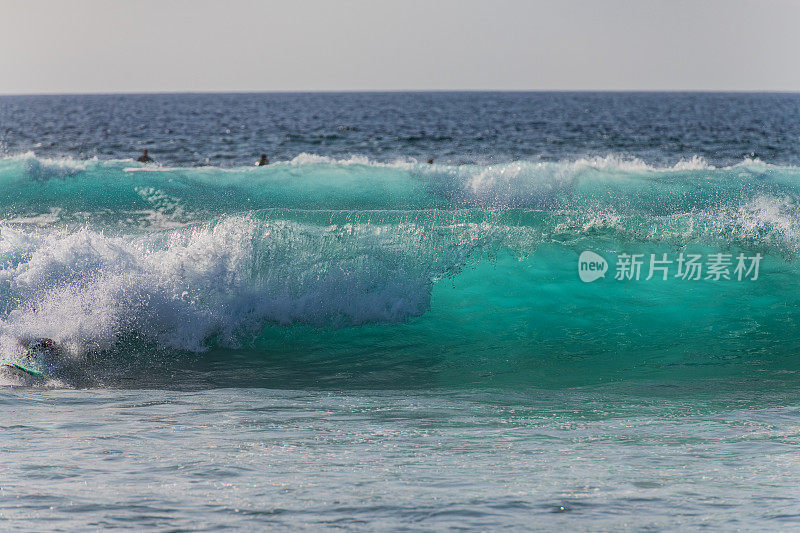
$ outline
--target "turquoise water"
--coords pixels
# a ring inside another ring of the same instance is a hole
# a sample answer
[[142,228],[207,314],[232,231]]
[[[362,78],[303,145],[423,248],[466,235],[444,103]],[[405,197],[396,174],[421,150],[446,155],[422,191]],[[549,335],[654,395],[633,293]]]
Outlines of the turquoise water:
[[[7,216],[0,248],[3,318],[0,328],[8,359],[28,364],[17,339],[51,338],[69,355],[71,369],[52,369],[51,378],[80,387],[138,380],[162,387],[172,384],[163,372],[192,367],[216,384],[275,386],[344,383],[366,387],[466,384],[572,386],[635,378],[687,379],[793,370],[797,342],[792,325],[800,318],[800,300],[794,290],[798,239],[797,169],[750,161],[718,169],[697,158],[663,168],[614,157],[559,163],[513,162],[489,166],[343,161],[304,156],[263,169],[153,168],[129,162],[50,160],[24,155],[2,160],[0,176],[11,192],[0,203]],[[588,249],[611,264],[606,276],[587,284],[578,275],[578,256]],[[701,257],[699,279],[679,277],[678,257]],[[641,275],[625,279],[618,266],[625,255],[640,254]],[[723,276],[712,275],[709,264],[715,253],[728,257]],[[667,272],[649,276],[651,259],[668,260]],[[154,364],[160,369],[156,377],[140,371]]]
[[[6,370],[0,376],[0,529],[86,530],[108,527],[167,530],[263,529],[432,530],[456,528],[487,530],[793,529],[800,518],[797,483],[800,292],[796,290],[800,244],[800,161],[796,153],[800,98],[790,95],[260,95],[0,98],[0,141],[0,358],[40,370],[42,378]],[[138,164],[129,157],[139,147],[150,147],[155,165]],[[248,155],[269,149],[272,165],[257,169]],[[585,279],[581,257],[596,262],[598,279]],[[148,123],[136,126],[132,110],[143,104]],[[638,274],[624,270],[631,256],[642,262]],[[688,275],[690,257],[701,270]]]

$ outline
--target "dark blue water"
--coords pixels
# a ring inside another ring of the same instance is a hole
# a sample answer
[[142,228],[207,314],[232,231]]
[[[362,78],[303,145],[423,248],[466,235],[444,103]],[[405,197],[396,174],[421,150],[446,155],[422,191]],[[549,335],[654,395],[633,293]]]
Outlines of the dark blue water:
[[[432,530],[459,528],[489,530],[791,529],[798,524],[800,377],[800,94],[526,93],[378,93],[374,94],[247,94],[0,97],[0,360],[0,454],[0,529],[81,531],[109,527],[166,530],[264,529]],[[636,276],[622,268],[626,257],[642,261]],[[134,160],[145,147],[156,162],[147,166]],[[702,270],[688,276],[686,258],[694,258]],[[262,152],[272,160],[268,167],[252,166]],[[581,270],[584,256],[604,271]],[[9,367],[10,362],[41,373],[37,377]]]
[[171,166],[233,166],[250,164],[264,151],[274,160],[288,160],[303,152],[339,158],[360,155],[380,161],[408,157],[454,163],[506,162],[514,160],[551,161],[612,154],[638,157],[653,165],[672,164],[684,157],[697,155],[718,166],[732,165],[747,157],[777,164],[800,163],[800,95],[794,94],[566,93],[396,93],[115,95],[74,96],[0,96],[0,144],[7,155],[31,150],[42,157],[59,157],[115,159],[137,155],[141,148],[149,148],[157,161]]

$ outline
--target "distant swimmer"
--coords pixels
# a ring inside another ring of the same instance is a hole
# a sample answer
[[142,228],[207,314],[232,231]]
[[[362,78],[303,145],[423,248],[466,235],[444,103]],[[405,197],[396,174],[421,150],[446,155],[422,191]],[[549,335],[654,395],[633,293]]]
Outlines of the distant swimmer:
[[269,163],[268,159],[266,154],[261,154],[260,160],[255,163],[255,166],[267,166]]
[[428,164],[432,164],[434,163],[434,159],[433,158],[429,158],[427,161]]
[[145,163],[149,163],[153,161],[152,158],[149,157],[147,149],[144,149],[142,155],[137,160],[138,162]]

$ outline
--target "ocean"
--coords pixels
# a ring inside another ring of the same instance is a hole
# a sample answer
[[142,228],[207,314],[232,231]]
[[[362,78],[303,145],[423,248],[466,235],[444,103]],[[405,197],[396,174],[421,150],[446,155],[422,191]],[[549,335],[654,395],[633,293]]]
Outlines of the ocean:
[[[80,531],[117,527],[141,530],[484,530],[786,530],[800,527],[800,344],[796,329],[800,316],[800,95],[736,93],[377,93],[0,96],[0,359],[6,362],[0,381],[0,529]],[[146,148],[154,163],[135,161]],[[263,152],[271,164],[253,166]]]

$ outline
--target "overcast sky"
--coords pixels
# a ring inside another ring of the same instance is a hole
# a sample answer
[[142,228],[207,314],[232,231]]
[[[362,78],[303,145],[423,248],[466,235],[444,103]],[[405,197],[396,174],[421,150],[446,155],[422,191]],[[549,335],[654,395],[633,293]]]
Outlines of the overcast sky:
[[0,0],[0,93],[331,90],[785,90],[800,91],[800,0],[485,0],[283,0],[279,1],[207,0]]

